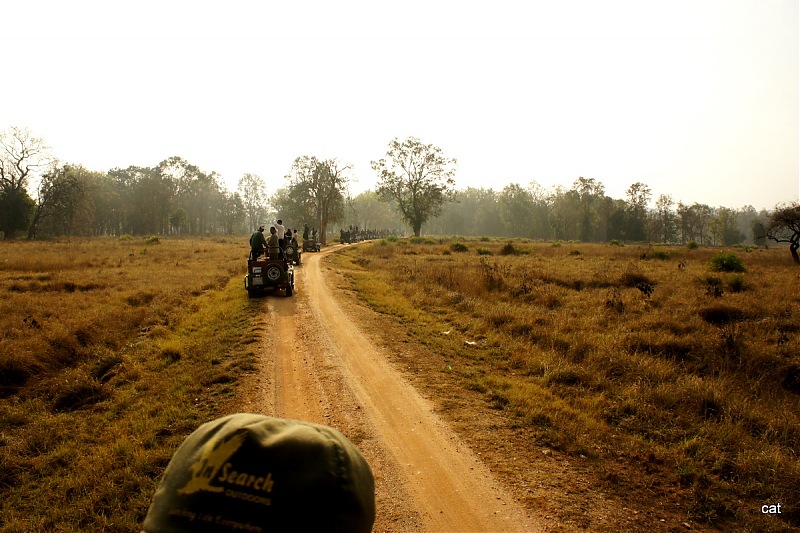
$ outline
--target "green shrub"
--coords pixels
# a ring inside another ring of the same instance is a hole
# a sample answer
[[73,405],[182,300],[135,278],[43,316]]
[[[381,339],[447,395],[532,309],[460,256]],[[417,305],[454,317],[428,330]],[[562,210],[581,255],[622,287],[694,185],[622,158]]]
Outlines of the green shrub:
[[669,252],[665,250],[653,249],[649,249],[641,255],[641,259],[645,259],[647,260],[651,259],[666,260],[670,258]]
[[490,250],[483,248],[477,248],[476,250],[478,255],[492,255],[492,253]]
[[619,240],[615,239],[613,241],[612,239],[609,243],[610,246],[623,246],[621,242]]
[[159,244],[160,242],[160,238],[156,235],[154,235],[149,237],[145,238],[145,244]]
[[732,274],[726,278],[726,282],[731,291],[736,293],[744,291],[746,288],[744,277],[740,274]]
[[727,252],[720,252],[712,258],[709,265],[711,270],[717,272],[746,272],[743,260],[735,254]]
[[459,242],[453,242],[450,247],[452,251],[457,252],[466,252],[468,251],[468,247],[464,244]]
[[693,240],[690,240],[686,245],[686,246],[689,250],[693,250],[698,248],[699,246],[697,242]]

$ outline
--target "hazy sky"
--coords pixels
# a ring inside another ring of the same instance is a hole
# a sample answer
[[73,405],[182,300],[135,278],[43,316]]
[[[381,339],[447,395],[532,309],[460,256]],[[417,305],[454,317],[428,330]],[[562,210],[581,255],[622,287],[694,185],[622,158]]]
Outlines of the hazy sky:
[[624,198],[627,187],[638,180],[649,185],[655,195],[670,194],[675,201],[708,203],[713,206],[766,208],[798,199],[800,138],[798,127],[799,16],[797,0],[405,0],[399,1],[269,0],[26,0],[3,3],[0,43],[4,58],[0,88],[0,131],[18,125],[45,139],[60,160],[103,171],[114,167],[153,166],[175,154],[209,172],[218,171],[232,190],[246,171],[263,177],[272,191],[286,184],[283,179],[296,156],[334,157],[353,166],[353,194],[374,187],[376,179],[369,162],[384,156],[390,139],[415,136],[458,159],[457,188],[481,187],[499,190],[509,183],[571,186],[579,175],[604,183],[608,196]]

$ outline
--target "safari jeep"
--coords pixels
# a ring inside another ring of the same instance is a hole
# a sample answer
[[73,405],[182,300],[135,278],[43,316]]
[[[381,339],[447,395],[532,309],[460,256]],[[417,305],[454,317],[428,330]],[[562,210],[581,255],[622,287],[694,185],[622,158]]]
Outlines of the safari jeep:
[[244,285],[249,297],[253,297],[257,293],[262,293],[268,290],[283,289],[286,296],[292,296],[294,288],[294,271],[290,261],[279,251],[275,251],[272,256],[262,257],[253,260],[252,256],[248,260],[248,272],[244,279]]
[[303,239],[302,250],[305,252],[311,251],[314,252],[320,252],[320,243],[315,239]]
[[290,263],[294,262],[295,265],[300,265],[301,259],[301,253],[298,246],[296,241],[292,241],[291,243],[287,245],[284,251],[287,259]]

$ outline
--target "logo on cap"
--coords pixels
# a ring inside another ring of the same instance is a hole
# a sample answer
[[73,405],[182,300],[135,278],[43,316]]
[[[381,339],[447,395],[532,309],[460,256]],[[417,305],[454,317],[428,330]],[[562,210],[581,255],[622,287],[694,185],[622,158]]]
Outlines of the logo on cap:
[[268,492],[272,491],[273,482],[271,473],[266,475],[255,475],[244,472],[237,472],[229,461],[232,456],[238,451],[247,436],[244,432],[237,432],[216,445],[211,442],[206,443],[198,460],[195,461],[189,469],[193,474],[184,487],[178,490],[178,494],[192,494],[200,491],[219,492],[225,491],[226,487],[212,483],[215,481],[224,485],[252,488],[261,491]]

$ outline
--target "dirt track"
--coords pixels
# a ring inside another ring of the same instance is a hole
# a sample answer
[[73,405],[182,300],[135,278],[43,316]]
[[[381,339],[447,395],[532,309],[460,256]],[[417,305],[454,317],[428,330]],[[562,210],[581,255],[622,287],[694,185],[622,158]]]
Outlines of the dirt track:
[[535,531],[543,528],[514,501],[483,464],[435,414],[430,404],[389,364],[387,356],[350,320],[337,300],[336,292],[327,286],[320,260],[330,249],[321,253],[304,253],[302,265],[296,268],[295,296],[287,299],[281,294],[267,297],[264,338],[261,348],[261,366],[258,377],[241,404],[241,409],[291,418],[315,421],[336,427],[356,443],[372,466],[376,478],[377,518],[374,531]]

